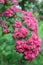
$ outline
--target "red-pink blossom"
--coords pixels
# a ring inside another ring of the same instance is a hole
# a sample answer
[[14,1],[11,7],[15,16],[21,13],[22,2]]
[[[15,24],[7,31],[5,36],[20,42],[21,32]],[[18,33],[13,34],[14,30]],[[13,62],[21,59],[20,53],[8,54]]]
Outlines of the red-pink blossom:
[[10,31],[8,29],[4,29],[3,32],[4,34],[8,34]]
[[1,22],[2,27],[5,29],[9,28],[8,27],[5,22]]
[[21,11],[17,8],[18,7],[13,6],[12,5],[10,9],[14,11],[12,12],[16,12],[14,13],[19,12]]
[[3,28],[3,32],[4,34],[8,34],[10,32],[8,28],[8,27],[5,22],[1,22],[2,28]]
[[4,12],[4,15],[10,18],[11,17],[15,14],[14,13],[12,10],[8,9]]
[[34,31],[35,31],[38,26],[38,22],[37,21],[34,17],[34,16],[31,12],[29,13],[24,14],[24,15],[22,19],[24,20],[24,22],[28,27],[29,28]]
[[14,28],[18,28],[22,27],[22,23],[18,20],[16,20],[16,21],[13,25]]
[[0,0],[1,5],[2,4],[5,4],[5,1],[4,0]]
[[18,39],[23,38],[24,38],[28,36],[28,29],[24,27],[20,28],[17,29],[19,30],[14,30],[14,31],[13,37],[16,38],[20,38]]
[[33,36],[26,41],[23,40],[23,41],[18,40],[16,43],[16,51],[23,54],[25,59],[26,59],[30,62],[36,58],[40,50],[41,43],[41,39],[36,36],[37,37]]

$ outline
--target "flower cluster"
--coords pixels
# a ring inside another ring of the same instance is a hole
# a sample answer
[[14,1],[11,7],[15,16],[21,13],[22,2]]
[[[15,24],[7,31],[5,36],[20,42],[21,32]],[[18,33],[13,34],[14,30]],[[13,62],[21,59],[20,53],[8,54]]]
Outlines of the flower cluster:
[[22,18],[25,22],[25,23],[31,30],[35,30],[38,24],[36,19],[34,17],[32,13],[33,12],[28,12],[30,13],[24,14],[24,17]]
[[8,17],[9,18],[13,16],[14,14],[14,13],[11,9],[7,9],[4,13],[4,15]]
[[[15,38],[20,38],[18,39],[23,38],[24,38],[28,36],[28,29],[24,27],[23,26],[19,20],[17,20],[15,24],[12,25],[15,27],[15,28],[13,36]],[[16,29],[17,27],[17,31]]]
[[16,7],[15,6],[11,6],[11,8],[10,8],[13,12],[17,12],[20,13],[22,11],[20,10]]
[[4,34],[8,34],[10,32],[8,28],[8,27],[5,22],[1,22],[2,28],[3,28],[3,32]]
[[5,4],[5,1],[4,0],[0,0],[1,5],[2,4]]
[[40,50],[41,43],[41,39],[40,39],[37,37],[33,37],[35,36],[32,37],[26,41],[23,40],[23,41],[18,40],[16,43],[16,51],[20,53],[23,53],[24,54],[24,58],[28,60],[30,62],[36,58]]
[[14,28],[21,28],[22,27],[22,23],[18,20],[16,20],[16,21],[13,25]]
[[11,2],[13,2],[16,6],[18,4],[19,0],[11,0]]

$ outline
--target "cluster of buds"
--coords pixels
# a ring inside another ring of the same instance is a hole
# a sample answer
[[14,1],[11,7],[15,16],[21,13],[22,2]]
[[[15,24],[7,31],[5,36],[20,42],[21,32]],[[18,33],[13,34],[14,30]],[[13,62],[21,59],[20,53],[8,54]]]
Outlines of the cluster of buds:
[[3,32],[4,34],[8,34],[10,32],[8,28],[8,27],[5,22],[1,22],[2,28],[3,28]]
[[21,40],[16,41],[16,51],[20,53],[24,54],[24,58],[28,60],[27,61],[31,62],[31,61],[35,59],[39,53],[41,44],[41,39],[37,37],[34,36],[32,37],[26,41],[25,40],[19,41]]
[[1,5],[2,4],[5,4],[5,1],[4,0],[0,0]]
[[32,13],[33,12],[31,12],[24,14],[24,17],[22,19],[26,22],[24,22],[30,29],[34,31],[36,28],[38,24],[36,19],[34,17]]
[[[9,17],[7,18],[13,17],[14,13],[12,10],[12,6],[13,7],[12,5],[10,9],[5,8],[7,9],[6,10],[2,12],[0,12],[0,16],[2,16],[3,15]],[[0,0],[0,5],[1,3],[4,7],[7,3],[14,3],[12,4],[16,5],[20,2],[17,0]],[[15,7],[14,9],[16,9]],[[15,10],[15,12],[16,12],[16,11]]]
[[7,9],[4,13],[4,15],[8,17],[9,18],[13,16],[14,14],[14,13],[11,9]]
[[[28,35],[28,29],[24,27],[23,26],[22,24],[18,19],[14,25],[13,23],[14,28],[15,28],[13,36],[14,38],[18,38],[18,39],[27,37]],[[16,31],[16,29],[17,29],[17,30]]]

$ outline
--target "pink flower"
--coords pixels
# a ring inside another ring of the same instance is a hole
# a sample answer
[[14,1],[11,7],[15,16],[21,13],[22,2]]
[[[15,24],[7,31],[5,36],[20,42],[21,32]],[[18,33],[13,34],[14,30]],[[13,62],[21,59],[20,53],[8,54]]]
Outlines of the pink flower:
[[10,31],[8,29],[4,29],[3,32],[4,34],[8,34]]
[[12,12],[20,12],[20,11],[17,7],[13,6],[12,5],[10,9],[14,11]]
[[16,21],[13,25],[14,28],[18,28],[22,27],[22,23],[18,20],[16,20]]
[[8,28],[5,22],[1,22],[2,27],[5,29],[7,29]]
[[4,0],[0,0],[1,5],[2,4],[5,4],[5,1]]
[[[32,36],[31,38],[26,41],[19,41],[21,40],[16,41],[16,51],[23,54],[25,59],[26,59],[30,62],[36,58],[40,50],[41,42],[41,40],[36,36],[37,37],[33,36],[35,37]],[[35,44],[35,42],[36,42],[36,43]]]
[[38,23],[36,19],[35,19],[33,14],[31,13],[33,12],[26,12],[28,13],[25,12],[23,17],[21,18],[24,20],[24,24],[28,26],[28,28],[35,32],[38,30],[36,30],[38,26]]
[[5,22],[1,22],[2,28],[3,28],[3,32],[4,34],[8,34],[10,32],[8,28],[8,27]]
[[27,29],[23,27],[21,28],[17,29],[19,30],[14,30],[13,38],[14,36],[14,38],[18,38],[21,39],[19,38],[24,38],[28,36],[28,29]]
[[4,12],[4,15],[10,18],[11,17],[15,14],[14,13],[12,10],[8,9]]
[[18,39],[23,38],[24,38],[24,37],[21,32],[20,32],[17,30],[15,30],[13,36],[15,38],[20,38]]
[[23,35],[27,37],[28,35],[28,29],[24,27],[23,26],[20,30],[20,31]]
[[19,39],[16,43],[16,51],[20,53],[23,53],[24,52],[24,48],[23,47],[25,43],[25,41],[21,41]]

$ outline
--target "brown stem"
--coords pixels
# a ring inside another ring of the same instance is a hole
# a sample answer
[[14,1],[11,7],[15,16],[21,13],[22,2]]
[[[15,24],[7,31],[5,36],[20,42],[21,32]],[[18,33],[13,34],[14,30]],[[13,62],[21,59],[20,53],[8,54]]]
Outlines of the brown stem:
[[24,0],[21,0],[23,1],[18,4],[21,6],[22,10],[25,10],[24,4]]

